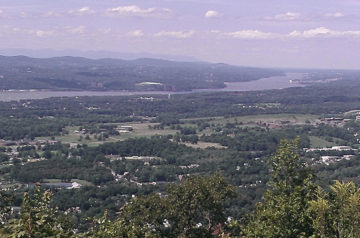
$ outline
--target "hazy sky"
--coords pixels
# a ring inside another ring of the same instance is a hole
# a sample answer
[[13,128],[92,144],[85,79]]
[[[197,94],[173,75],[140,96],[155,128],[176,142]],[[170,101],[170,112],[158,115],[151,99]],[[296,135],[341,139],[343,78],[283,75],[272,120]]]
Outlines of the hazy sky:
[[66,49],[93,50],[103,50],[107,51],[181,55],[190,56],[203,60],[252,66],[285,67],[360,68],[360,0],[155,0],[135,0],[129,1],[111,0],[0,0],[0,48],[49,49],[62,50]]

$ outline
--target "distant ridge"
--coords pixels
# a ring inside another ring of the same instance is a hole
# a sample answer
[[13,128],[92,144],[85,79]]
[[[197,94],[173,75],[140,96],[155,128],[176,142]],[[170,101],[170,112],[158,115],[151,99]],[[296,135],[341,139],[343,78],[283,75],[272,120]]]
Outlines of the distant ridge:
[[[67,56],[47,58],[32,58],[27,56],[20,55],[16,56],[0,56],[0,90],[21,89],[75,90],[120,90],[143,91],[187,91],[195,89],[224,88],[225,86],[224,82],[238,82],[249,81],[272,76],[283,75],[283,72],[279,70],[235,66],[224,64],[216,64],[204,62],[189,62],[171,61],[162,59],[142,58],[131,60],[115,59],[109,58],[95,59]],[[153,84],[141,84],[144,82],[153,82]]]
[[152,58],[168,60],[173,61],[178,61],[195,62],[202,61],[192,57],[180,55],[162,54],[155,54],[143,52],[144,53],[128,53],[124,52],[104,51],[91,51],[71,50],[73,49],[65,50],[43,49],[0,49],[0,55],[10,56],[23,55],[36,58],[48,58],[65,56],[81,57],[93,59],[111,58],[115,59],[134,60],[140,58]]

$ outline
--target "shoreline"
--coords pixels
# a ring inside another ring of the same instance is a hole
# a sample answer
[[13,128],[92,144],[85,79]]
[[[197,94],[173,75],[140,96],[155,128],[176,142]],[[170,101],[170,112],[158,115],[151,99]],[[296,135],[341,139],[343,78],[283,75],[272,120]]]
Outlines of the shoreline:
[[190,91],[140,91],[118,90],[66,90],[30,89],[14,90],[16,89],[4,90],[0,90],[0,102],[18,101],[23,100],[41,99],[55,97],[71,97],[94,96],[120,96],[143,95],[147,95],[188,94],[195,93],[218,92],[236,92],[253,91],[276,90],[294,87],[302,87],[307,86],[297,82],[295,83],[291,80],[299,80],[303,78],[303,74],[293,74],[289,73],[284,76],[278,76],[263,78],[262,79],[244,82],[225,82],[226,88],[194,89]]

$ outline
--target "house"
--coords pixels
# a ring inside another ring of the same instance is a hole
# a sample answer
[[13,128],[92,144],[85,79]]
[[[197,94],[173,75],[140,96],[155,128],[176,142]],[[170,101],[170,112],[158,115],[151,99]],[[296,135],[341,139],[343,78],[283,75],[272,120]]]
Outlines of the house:
[[354,149],[349,146],[334,146],[330,148],[304,148],[305,153],[306,152],[319,151],[355,151],[358,149]]
[[123,125],[119,127],[118,130],[119,133],[128,133],[132,131],[133,131],[133,127],[128,125]]

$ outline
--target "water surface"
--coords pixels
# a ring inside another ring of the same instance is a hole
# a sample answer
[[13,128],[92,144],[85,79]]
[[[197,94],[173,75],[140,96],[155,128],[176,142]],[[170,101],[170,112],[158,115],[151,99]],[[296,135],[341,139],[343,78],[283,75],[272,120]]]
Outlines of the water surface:
[[17,101],[25,99],[41,99],[53,97],[60,97],[95,96],[121,96],[155,94],[183,94],[187,93],[208,92],[240,91],[254,91],[261,90],[280,89],[292,87],[304,86],[296,82],[291,83],[292,80],[301,79],[304,75],[300,73],[288,73],[284,76],[279,76],[264,78],[257,80],[246,82],[229,82],[225,83],[226,87],[222,89],[204,89],[194,90],[190,92],[177,92],[155,91],[146,91],[148,92],[140,91],[72,91],[50,91],[22,90],[0,91],[0,101]]

